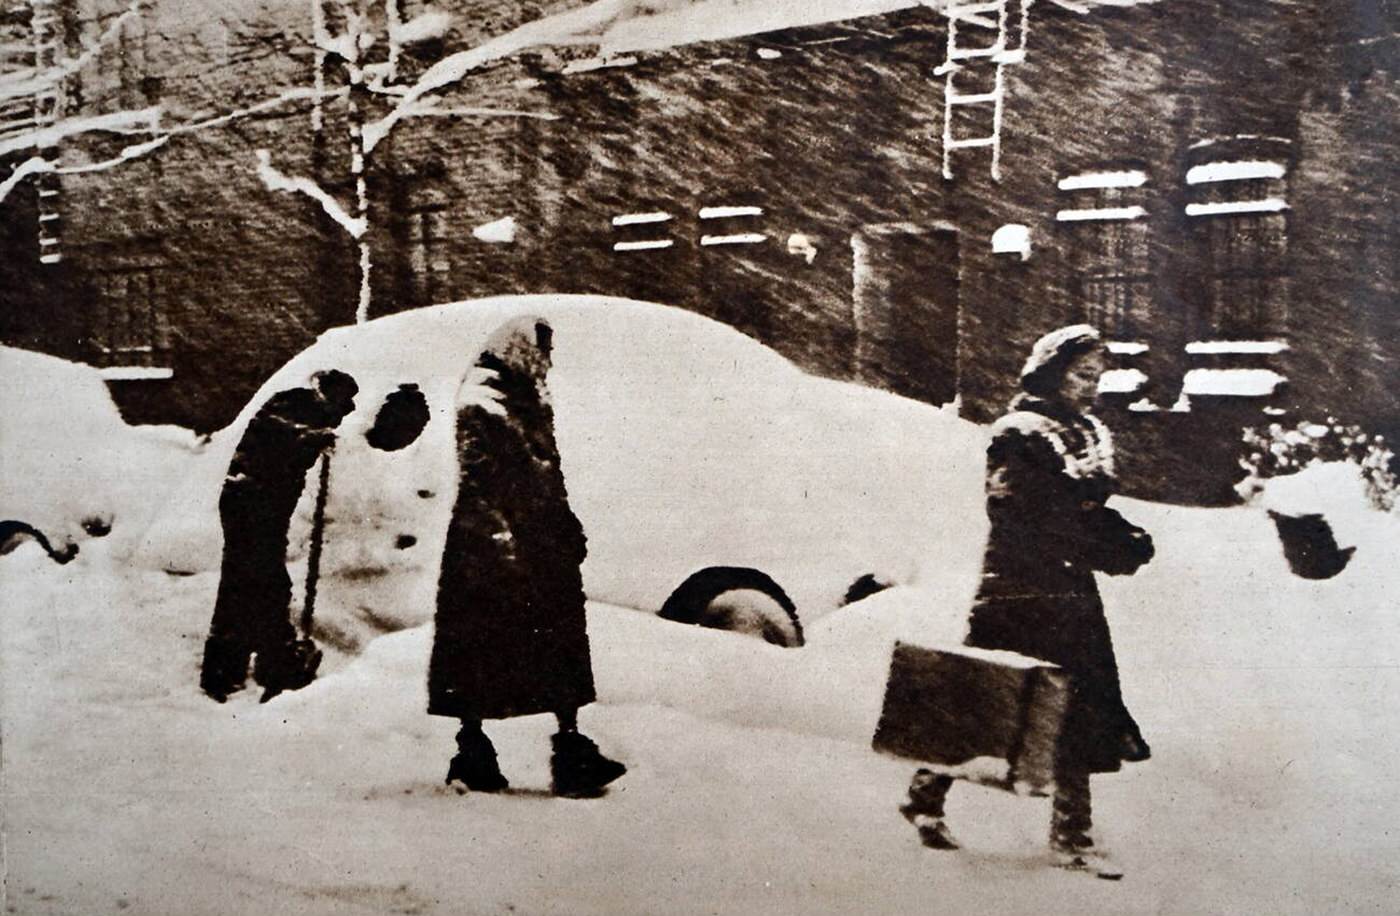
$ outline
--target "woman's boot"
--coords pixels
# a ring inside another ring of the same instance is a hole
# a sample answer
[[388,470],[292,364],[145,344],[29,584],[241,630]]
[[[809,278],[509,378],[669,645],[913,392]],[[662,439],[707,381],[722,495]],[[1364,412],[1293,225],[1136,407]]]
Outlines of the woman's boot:
[[478,721],[463,720],[463,724],[456,737],[458,752],[451,760],[445,782],[450,785],[454,782],[461,782],[467,790],[481,792],[501,792],[510,786],[499,767],[495,748]]
[[951,776],[936,774],[925,768],[921,768],[915,772],[909,788],[909,800],[898,810],[908,821],[915,826],[922,842],[926,847],[943,850],[957,850],[960,846],[944,822],[944,802],[953,781]]
[[627,772],[625,765],[603,756],[593,741],[576,731],[561,731],[552,737],[552,754],[551,761],[552,789],[555,795],[573,798],[590,798],[602,795],[604,787]]

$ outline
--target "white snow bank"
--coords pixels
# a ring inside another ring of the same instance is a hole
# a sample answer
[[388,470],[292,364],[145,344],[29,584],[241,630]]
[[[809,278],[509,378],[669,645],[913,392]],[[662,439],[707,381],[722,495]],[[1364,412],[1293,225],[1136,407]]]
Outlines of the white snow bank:
[[[217,498],[235,443],[254,410],[274,392],[305,383],[311,372],[331,366],[349,372],[361,385],[356,410],[343,425],[332,467],[318,624],[337,628],[351,651],[370,635],[430,620],[456,468],[451,399],[489,334],[504,321],[538,315],[554,328],[550,387],[569,499],[589,538],[584,584],[591,599],[655,611],[688,575],[706,566],[747,566],[767,572],[787,591],[806,620],[836,609],[850,585],[864,574],[892,584],[951,582],[970,597],[980,564],[986,524],[982,503],[984,431],[934,407],[863,387],[807,376],[772,351],[728,327],[680,309],[610,298],[561,296],[498,297],[411,311],[328,333],[271,378],[231,427],[221,432],[151,534],[141,561],[152,568],[214,569],[220,555]],[[406,382],[418,383],[428,400],[432,418],[419,441],[399,453],[371,450],[362,438],[387,393]],[[311,503],[309,486],[291,535],[294,581],[300,581]],[[406,534],[415,544],[396,548]]]
[[29,351],[0,346],[0,518],[22,520],[44,532],[56,547],[89,538],[84,522],[111,525],[111,550],[120,555],[134,546],[174,485],[194,463],[201,446],[192,432],[173,426],[130,426],[122,420],[97,369]]

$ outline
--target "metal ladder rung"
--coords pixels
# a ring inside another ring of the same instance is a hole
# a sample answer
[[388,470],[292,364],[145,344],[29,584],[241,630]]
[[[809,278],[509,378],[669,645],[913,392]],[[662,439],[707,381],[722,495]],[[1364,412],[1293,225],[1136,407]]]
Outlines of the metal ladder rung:
[[1000,42],[987,48],[955,48],[950,51],[948,57],[952,61],[995,57],[1006,50]]
[[1000,24],[997,20],[991,20],[979,15],[971,14],[965,14],[949,12],[948,14],[955,24],[960,22],[974,25],[980,28],[991,30],[998,29]]
[[988,0],[988,2],[959,4],[955,2],[950,2],[944,11],[946,15],[952,16],[967,13],[977,14],[991,12],[1000,12],[1003,8],[1005,0]]
[[987,147],[995,145],[998,139],[995,135],[991,136],[963,139],[949,139],[945,144],[948,149]]
[[962,94],[952,93],[947,96],[947,103],[953,105],[965,105],[995,102],[1002,94],[998,89],[990,92],[973,94]]

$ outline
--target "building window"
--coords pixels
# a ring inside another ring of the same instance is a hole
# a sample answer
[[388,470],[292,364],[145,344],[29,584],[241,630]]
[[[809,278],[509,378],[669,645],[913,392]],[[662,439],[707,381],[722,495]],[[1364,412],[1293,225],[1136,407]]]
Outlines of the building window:
[[1258,339],[1280,335],[1285,331],[1287,294],[1287,142],[1250,137],[1210,142],[1193,147],[1185,175],[1187,198],[1186,211],[1208,279],[1203,290],[1203,335],[1218,339]]
[[1069,174],[1058,181],[1062,205],[1055,218],[1063,230],[1072,234],[1068,242],[1069,257],[1078,276],[1077,289],[1085,319],[1113,340],[1133,340],[1145,330],[1150,316],[1153,282],[1150,266],[1148,213],[1143,203],[1147,178],[1145,171],[1135,168],[1107,168]]
[[675,240],[670,235],[671,214],[660,209],[619,214],[610,219],[613,233],[612,251],[617,252],[642,252],[668,249],[674,246]]
[[444,205],[433,204],[411,209],[408,214],[408,249],[414,299],[421,305],[431,305],[445,300],[451,266],[444,248],[448,230],[446,209]]
[[159,331],[158,272],[155,268],[143,267],[108,272],[98,279],[99,307],[95,319],[93,341],[103,366],[155,366],[162,346]]

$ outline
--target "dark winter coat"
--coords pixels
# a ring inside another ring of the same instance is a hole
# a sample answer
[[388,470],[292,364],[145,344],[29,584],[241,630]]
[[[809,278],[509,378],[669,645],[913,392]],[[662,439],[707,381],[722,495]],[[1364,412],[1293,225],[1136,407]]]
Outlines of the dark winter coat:
[[1124,759],[1141,759],[1146,748],[1135,721],[1124,706],[1110,633],[1093,573],[1130,574],[1153,556],[1151,537],[1104,504],[1114,490],[1111,438],[1098,420],[1052,402],[1024,397],[995,425],[988,453],[987,511],[991,524],[982,580],[972,614],[967,644],[982,648],[1011,650],[1058,664],[1071,675],[1071,695],[1057,767],[1063,773],[1116,771]]
[[305,486],[306,474],[333,443],[340,418],[311,389],[299,388],[280,392],[269,399],[248,424],[230,464],[219,504],[224,540],[221,575],[210,635],[234,640],[254,650],[296,638],[288,613],[293,588],[285,566],[289,524]]
[[435,634],[429,673],[429,713],[460,718],[492,719],[575,709],[595,700],[580,567],[587,552],[583,528],[568,505],[542,369],[534,371],[507,363],[488,351],[477,364],[497,373],[489,385],[500,393],[504,417],[478,404],[461,407],[457,421],[460,484],[445,544],[439,584]]

